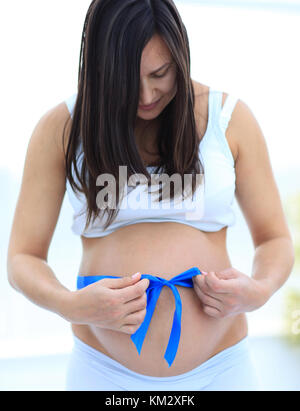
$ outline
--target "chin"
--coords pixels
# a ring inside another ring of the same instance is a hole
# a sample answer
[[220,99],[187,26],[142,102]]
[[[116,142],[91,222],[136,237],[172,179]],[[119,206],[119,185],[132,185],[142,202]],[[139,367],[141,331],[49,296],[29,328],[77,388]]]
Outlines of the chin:
[[142,114],[138,113],[137,117],[142,120],[153,120],[159,116],[161,112],[157,112],[159,113],[152,113]]
[[159,116],[161,114],[165,107],[165,103],[162,108],[162,106],[160,105],[156,108],[147,112],[148,111],[145,111],[138,109],[137,117],[143,120],[153,120]]

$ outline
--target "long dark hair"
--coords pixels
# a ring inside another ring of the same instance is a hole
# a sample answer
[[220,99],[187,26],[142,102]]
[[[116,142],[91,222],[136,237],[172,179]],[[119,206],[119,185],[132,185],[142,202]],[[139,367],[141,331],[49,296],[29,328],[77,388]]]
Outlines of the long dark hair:
[[[83,193],[87,200],[87,218],[85,228],[101,213],[96,201],[97,193],[97,177],[104,172],[113,175],[118,185],[119,181],[119,166],[127,166],[128,179],[132,174],[140,173],[146,176],[149,182],[150,176],[139,154],[134,134],[140,93],[140,68],[142,52],[155,33],[162,38],[169,49],[176,67],[177,75],[177,94],[160,115],[160,124],[157,137],[159,154],[164,171],[169,176],[178,173],[184,179],[184,174],[192,174],[192,194],[197,189],[196,174],[205,174],[199,157],[199,135],[196,127],[194,111],[195,96],[190,73],[190,47],[186,29],[173,0],[94,0],[89,7],[84,24],[81,45],[78,90],[65,156],[66,176],[73,190]],[[105,228],[109,226],[118,213],[118,209],[107,208],[108,217]],[[79,143],[81,143],[83,156],[80,169],[77,164]],[[120,198],[117,191],[117,205]],[[175,194],[171,189],[171,199]]]

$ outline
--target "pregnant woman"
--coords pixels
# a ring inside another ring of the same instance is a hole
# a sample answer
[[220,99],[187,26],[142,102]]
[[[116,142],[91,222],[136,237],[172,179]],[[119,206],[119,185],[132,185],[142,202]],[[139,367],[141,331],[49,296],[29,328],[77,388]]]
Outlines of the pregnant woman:
[[[294,261],[293,245],[272,171],[265,141],[260,128],[248,106],[242,101],[190,78],[190,52],[186,29],[172,0],[96,0],[91,3],[85,21],[81,49],[78,92],[47,112],[39,121],[29,142],[22,183],[14,217],[8,252],[8,277],[11,285],[34,303],[61,316],[71,324],[75,342],[67,372],[67,390],[258,390],[259,386],[249,351],[246,313],[258,309],[281,287],[290,274]],[[72,231],[82,239],[82,257],[77,276],[77,289],[72,291],[61,285],[47,261],[49,248],[66,191],[74,210]],[[232,266],[226,248],[226,230],[235,223],[233,204],[235,195],[250,230],[255,250],[252,273],[242,273]],[[157,179],[165,176],[189,182],[190,195],[178,202],[177,191],[172,183],[168,204],[164,200],[153,201],[152,190],[160,186],[164,195],[168,180],[162,188]],[[131,184],[142,176],[147,183]]]

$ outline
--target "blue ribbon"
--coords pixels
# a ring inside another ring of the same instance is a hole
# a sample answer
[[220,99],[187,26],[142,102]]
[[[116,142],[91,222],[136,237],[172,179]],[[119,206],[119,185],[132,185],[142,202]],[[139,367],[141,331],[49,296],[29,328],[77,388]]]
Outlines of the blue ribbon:
[[[197,267],[193,267],[185,271],[169,280],[147,274],[142,274],[141,279],[147,278],[150,282],[146,291],[147,297],[147,306],[146,315],[143,322],[135,333],[131,335],[131,339],[136,347],[139,355],[155,309],[156,304],[163,286],[168,286],[173,293],[175,300],[175,310],[173,318],[173,322],[168,344],[164,357],[170,367],[174,360],[177,353],[181,332],[181,327],[182,305],[180,295],[175,285],[186,287],[193,288],[192,276],[193,277],[202,273]],[[122,278],[122,277],[103,275],[104,276],[77,276],[77,289],[83,288],[95,282],[105,278]]]

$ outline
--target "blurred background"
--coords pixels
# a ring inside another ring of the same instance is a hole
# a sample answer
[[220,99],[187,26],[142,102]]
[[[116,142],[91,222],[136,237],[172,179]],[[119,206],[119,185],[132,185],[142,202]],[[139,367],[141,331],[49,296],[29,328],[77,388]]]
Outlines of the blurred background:
[[[265,390],[300,390],[300,384],[300,134],[299,109],[300,83],[299,79],[300,67],[299,41],[300,35],[300,1],[188,0],[175,0],[187,29],[190,41],[193,79],[217,89],[234,94],[248,104],[262,128],[267,144],[275,177],[295,244],[296,263],[289,279],[261,309],[247,314],[254,358]],[[0,205],[0,390],[63,390],[66,366],[72,345],[72,337],[69,324],[57,316],[32,304],[8,285],[6,269],[6,256],[11,224],[20,186],[27,146],[35,125],[44,113],[76,92],[81,37],[84,19],[91,0],[17,0],[0,3],[0,26],[2,58],[0,81],[2,97],[0,101],[1,122],[0,179],[1,192]],[[66,196],[49,253],[49,263],[60,281],[67,287],[74,290],[78,266],[81,256],[80,240],[71,233],[72,210]],[[236,203],[237,223],[228,230],[228,247],[233,267],[245,273],[251,274],[254,249],[246,223]]]

